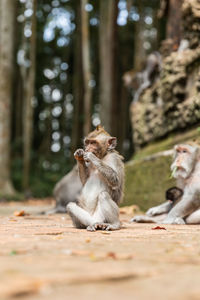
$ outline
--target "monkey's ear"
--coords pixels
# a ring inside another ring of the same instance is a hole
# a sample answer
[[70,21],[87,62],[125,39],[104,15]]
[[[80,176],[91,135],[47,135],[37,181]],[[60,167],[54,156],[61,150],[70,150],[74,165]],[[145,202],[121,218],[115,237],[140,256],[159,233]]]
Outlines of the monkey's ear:
[[114,150],[116,148],[117,144],[117,138],[116,137],[112,137],[108,139],[108,150]]
[[86,137],[84,140],[84,145],[88,145],[89,141],[88,137],[87,139]]

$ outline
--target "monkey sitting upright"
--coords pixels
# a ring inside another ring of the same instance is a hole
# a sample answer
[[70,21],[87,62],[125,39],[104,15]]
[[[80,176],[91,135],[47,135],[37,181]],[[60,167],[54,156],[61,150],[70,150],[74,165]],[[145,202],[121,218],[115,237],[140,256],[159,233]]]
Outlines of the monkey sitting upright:
[[78,203],[69,203],[66,208],[68,213],[71,217],[74,225],[77,228],[85,228],[90,231],[94,231],[98,229],[105,230],[115,230],[120,228],[119,214],[119,210],[118,206],[121,201],[123,196],[124,178],[124,169],[123,158],[115,150],[117,141],[115,137],[111,137],[100,125],[84,139],[84,149],[79,149],[75,151],[74,156],[77,161],[79,170],[80,179],[83,185],[83,189],[79,198]]
[[158,206],[151,208],[147,211],[146,216],[136,216],[130,220],[133,222],[148,223],[177,224],[200,224],[200,156],[200,148],[196,145],[182,144],[174,147],[174,160],[171,166],[172,173],[173,177],[177,179],[177,188],[173,188],[172,194],[168,189],[168,197],[174,196],[176,202],[168,201]]

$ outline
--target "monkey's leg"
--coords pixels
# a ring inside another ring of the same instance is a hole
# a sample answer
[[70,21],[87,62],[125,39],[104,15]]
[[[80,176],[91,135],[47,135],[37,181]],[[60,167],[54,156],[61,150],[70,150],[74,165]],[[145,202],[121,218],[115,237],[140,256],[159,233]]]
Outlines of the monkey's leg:
[[116,230],[120,229],[119,213],[119,209],[116,203],[113,201],[108,192],[101,192],[98,197],[98,200],[97,209],[94,215],[92,216],[95,218],[96,224],[95,222],[94,227],[95,229],[108,230]]
[[150,217],[145,215],[137,216],[133,217],[130,221],[132,222],[141,223],[159,223],[157,224],[163,223],[161,222],[165,219],[166,215],[167,214],[161,214],[161,215]]
[[59,213],[66,213],[66,207],[64,207],[60,205],[58,206],[57,206],[53,208],[46,211],[41,212],[41,214],[48,215]]
[[66,209],[68,214],[71,216],[72,220],[73,223],[76,228],[86,228],[89,226],[93,225],[95,222],[94,218],[86,211],[77,205],[76,203],[71,202],[67,205]]
[[189,190],[185,192],[182,198],[171,210],[163,222],[165,224],[185,224],[184,218],[187,216],[188,216],[198,209],[200,207],[200,203],[198,195],[194,194],[196,193],[191,190]]
[[198,210],[194,212],[185,219],[186,224],[200,224],[200,209],[198,209]]

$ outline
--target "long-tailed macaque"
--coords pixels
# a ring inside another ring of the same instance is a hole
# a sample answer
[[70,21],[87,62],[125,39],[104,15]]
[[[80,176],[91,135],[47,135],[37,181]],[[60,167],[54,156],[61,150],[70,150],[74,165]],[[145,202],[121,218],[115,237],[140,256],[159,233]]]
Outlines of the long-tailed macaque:
[[55,186],[53,193],[53,195],[56,201],[56,206],[51,209],[42,212],[41,214],[49,214],[62,213],[66,213],[66,205],[70,202],[76,202],[78,199],[78,195],[79,197],[82,188],[82,184],[79,177],[78,171],[78,167],[79,166],[75,165],[70,172],[65,175]]
[[94,231],[98,229],[105,230],[116,230],[120,228],[119,214],[119,210],[118,206],[121,201],[123,196],[124,176],[124,169],[123,158],[115,150],[117,142],[116,138],[110,136],[100,125],[84,139],[84,149],[77,149],[74,154],[76,160],[77,160],[80,178],[83,186],[78,203],[69,203],[67,206],[67,211],[71,217],[75,227],[80,228],[85,228],[90,231]]
[[[171,195],[175,194],[173,199],[167,199],[168,201],[160,205],[152,208],[148,210],[145,216],[136,216],[130,220],[133,222],[148,223],[177,224],[200,224],[200,156],[200,148],[196,145],[182,144],[174,147],[174,160],[171,166],[172,173],[173,177],[177,179],[177,188],[173,188],[174,190]],[[167,196],[169,198],[170,196],[169,189]],[[174,201],[169,201],[170,200],[176,200]]]

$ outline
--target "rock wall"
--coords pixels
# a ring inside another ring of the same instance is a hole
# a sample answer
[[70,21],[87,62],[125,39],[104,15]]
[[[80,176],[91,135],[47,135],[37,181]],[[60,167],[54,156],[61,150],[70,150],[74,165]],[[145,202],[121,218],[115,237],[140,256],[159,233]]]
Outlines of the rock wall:
[[159,79],[154,82],[152,86],[144,90],[137,102],[133,102],[131,106],[131,118],[133,130],[133,138],[136,148],[140,148],[144,144],[162,137],[170,133],[190,126],[196,124],[200,121],[200,0],[184,0],[182,7],[183,25],[183,39],[178,50],[163,58]]

